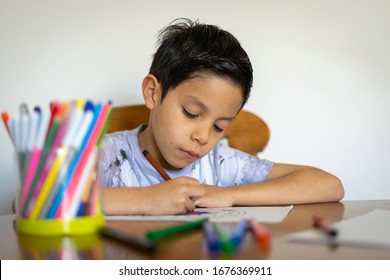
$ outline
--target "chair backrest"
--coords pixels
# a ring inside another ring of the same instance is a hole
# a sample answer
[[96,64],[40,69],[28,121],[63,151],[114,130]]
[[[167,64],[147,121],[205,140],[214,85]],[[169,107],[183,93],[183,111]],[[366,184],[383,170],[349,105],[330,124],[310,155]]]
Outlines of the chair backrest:
[[[241,110],[232,124],[231,123],[225,131],[225,135],[230,146],[253,155],[257,155],[258,153],[263,151],[269,140],[270,134],[269,128],[265,122],[261,118],[254,114],[245,110]],[[110,133],[125,130],[130,130],[137,127],[143,123],[147,123],[149,118],[149,109],[144,105],[131,105],[127,106],[113,107],[110,121],[108,125],[106,133]]]

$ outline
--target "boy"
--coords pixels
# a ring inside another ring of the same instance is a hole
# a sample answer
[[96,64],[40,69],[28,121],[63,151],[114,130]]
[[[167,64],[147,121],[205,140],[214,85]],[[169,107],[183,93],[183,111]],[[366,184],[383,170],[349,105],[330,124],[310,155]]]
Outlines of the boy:
[[[227,207],[237,205],[274,205],[336,201],[343,198],[344,191],[340,180],[331,174],[313,167],[275,163],[249,155],[218,143],[223,136],[223,131],[233,120],[248,99],[252,84],[252,68],[249,58],[234,36],[216,26],[202,24],[188,20],[180,20],[174,22],[160,33],[159,46],[153,58],[150,73],[143,79],[142,90],[146,106],[150,109],[149,123],[131,131],[118,132],[105,136],[100,164],[100,184],[104,186],[102,190],[103,202],[106,214],[177,214],[192,210],[196,207]],[[166,171],[171,179],[165,181],[143,154],[144,149],[148,151]]]

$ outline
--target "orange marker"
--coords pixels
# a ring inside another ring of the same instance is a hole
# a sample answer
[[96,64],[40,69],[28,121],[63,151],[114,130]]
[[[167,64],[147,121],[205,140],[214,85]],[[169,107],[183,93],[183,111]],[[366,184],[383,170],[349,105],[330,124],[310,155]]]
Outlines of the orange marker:
[[255,237],[258,243],[262,245],[268,245],[268,244],[270,241],[270,234],[266,228],[265,226],[258,222],[253,218],[251,218],[250,220],[249,218],[249,223],[251,230]]
[[7,131],[12,141],[13,141],[13,139],[8,123],[10,118],[8,113],[6,112],[2,112],[1,116],[2,118]]

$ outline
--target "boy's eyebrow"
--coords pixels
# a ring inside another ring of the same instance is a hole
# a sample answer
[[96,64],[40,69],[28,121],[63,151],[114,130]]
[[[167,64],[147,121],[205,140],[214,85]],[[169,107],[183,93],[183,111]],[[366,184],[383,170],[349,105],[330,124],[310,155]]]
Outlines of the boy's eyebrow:
[[[193,96],[187,96],[190,98],[200,107],[201,107],[201,109],[207,112],[208,110],[209,112],[209,108],[202,102],[195,97]],[[234,120],[236,116],[231,116],[233,117],[226,117],[218,118],[221,120],[232,121]]]

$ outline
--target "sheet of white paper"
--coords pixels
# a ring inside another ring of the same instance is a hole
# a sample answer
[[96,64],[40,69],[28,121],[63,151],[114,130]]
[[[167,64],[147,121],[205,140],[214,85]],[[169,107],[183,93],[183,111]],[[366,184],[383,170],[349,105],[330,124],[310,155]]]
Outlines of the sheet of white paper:
[[106,220],[129,220],[152,221],[191,221],[201,218],[208,217],[211,222],[238,222],[243,219],[247,218],[255,218],[257,221],[262,222],[274,223],[281,222],[287,215],[293,207],[292,205],[286,206],[271,207],[267,206],[257,207],[239,207],[217,208],[199,208],[194,210],[199,214],[171,215],[137,215],[105,216]]
[[311,243],[348,245],[359,246],[368,246],[386,248],[390,248],[390,211],[376,209],[366,214],[347,220],[336,223],[331,226],[338,230],[338,235],[334,238],[329,237],[317,229],[313,229],[290,234],[289,239],[290,241]]

